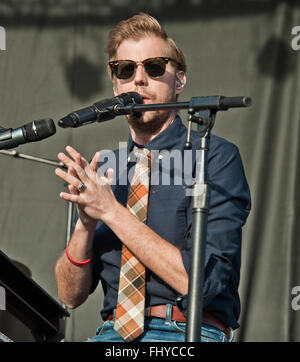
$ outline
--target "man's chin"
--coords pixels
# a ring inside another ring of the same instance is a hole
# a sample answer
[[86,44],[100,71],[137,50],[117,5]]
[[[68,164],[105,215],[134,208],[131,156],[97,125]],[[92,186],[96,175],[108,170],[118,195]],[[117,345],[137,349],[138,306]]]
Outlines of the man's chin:
[[151,125],[157,124],[161,122],[160,118],[158,111],[150,111],[148,112],[143,112],[140,117],[132,115],[131,114],[128,118],[128,121],[134,126],[138,126],[147,128]]
[[164,124],[169,118],[170,116],[170,112],[160,111],[150,111],[148,112],[143,112],[141,117],[137,118],[132,116],[133,115],[128,116],[128,120],[131,125],[131,126],[135,128],[141,132],[150,133],[156,133]]

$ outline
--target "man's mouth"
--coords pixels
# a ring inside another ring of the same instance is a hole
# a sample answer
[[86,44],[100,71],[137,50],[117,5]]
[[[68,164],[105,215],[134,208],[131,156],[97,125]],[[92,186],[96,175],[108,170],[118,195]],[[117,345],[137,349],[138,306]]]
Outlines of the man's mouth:
[[144,104],[150,103],[151,102],[151,98],[145,95],[141,94],[141,96],[143,100]]

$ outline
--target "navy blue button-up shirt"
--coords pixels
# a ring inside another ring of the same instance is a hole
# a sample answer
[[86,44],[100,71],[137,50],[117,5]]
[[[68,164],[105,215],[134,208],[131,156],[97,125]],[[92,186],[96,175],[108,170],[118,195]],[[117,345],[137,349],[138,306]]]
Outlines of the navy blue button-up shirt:
[[[245,223],[250,210],[250,194],[239,152],[235,145],[215,135],[211,135],[208,157],[208,177],[211,183],[210,209],[209,213],[205,262],[205,275],[203,307],[229,326],[237,329],[240,310],[238,290],[240,276],[242,227]],[[191,198],[187,193],[191,185],[192,176],[195,177],[196,154],[199,147],[199,137],[196,131],[192,131],[191,138],[193,149],[182,158],[182,163],[178,162],[179,155],[183,155],[187,131],[178,115],[172,124],[147,144],[143,146],[152,151],[156,165],[149,191],[147,225],[163,238],[179,248],[186,271],[189,273],[190,263],[192,218],[191,213]],[[116,308],[120,270],[122,244],[116,235],[104,223],[98,222],[94,238],[93,279],[92,292],[101,279],[104,293],[104,305],[101,313],[103,320]],[[135,163],[126,158],[135,144],[130,136],[127,148],[113,152],[114,157],[106,157],[99,165],[103,171],[110,167],[115,169],[116,178],[112,188],[117,200],[126,206],[129,188],[128,175]],[[177,304],[186,314],[187,296],[182,296],[148,268],[146,274],[146,306],[162,304]],[[175,157],[165,157],[171,154]],[[178,305],[178,298],[182,302]]]

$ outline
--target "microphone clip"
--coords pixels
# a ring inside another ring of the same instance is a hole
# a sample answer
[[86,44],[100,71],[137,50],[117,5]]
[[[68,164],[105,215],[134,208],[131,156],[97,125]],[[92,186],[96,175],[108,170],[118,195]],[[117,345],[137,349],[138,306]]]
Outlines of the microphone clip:
[[196,110],[195,108],[191,107],[188,110],[189,117],[188,118],[188,122],[187,139],[184,148],[185,150],[189,150],[192,149],[192,145],[190,135],[191,137],[191,133],[192,123],[196,123],[197,125],[197,130],[200,137],[201,138],[205,137],[209,137],[211,131],[214,126],[217,110],[213,109]]

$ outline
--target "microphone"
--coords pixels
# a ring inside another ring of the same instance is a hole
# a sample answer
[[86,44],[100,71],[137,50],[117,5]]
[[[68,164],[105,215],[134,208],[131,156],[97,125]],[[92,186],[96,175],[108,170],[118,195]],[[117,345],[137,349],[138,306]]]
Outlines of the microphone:
[[14,129],[7,129],[0,126],[0,149],[8,149],[17,147],[18,145],[30,142],[35,142],[47,138],[51,136],[56,133],[56,128],[54,123],[52,119],[43,119],[34,121],[18,128]]
[[[127,93],[123,93],[115,97],[109,99],[105,99],[95,103],[91,106],[78,110],[69,114],[63,118],[58,121],[58,125],[63,128],[67,128],[70,127],[74,128],[89,124],[95,122],[102,122],[110,120],[117,116],[113,109],[114,106],[125,106],[137,104],[143,104],[143,99],[138,93],[134,92],[129,92]],[[141,112],[133,112],[132,116],[135,118],[141,118]]]

